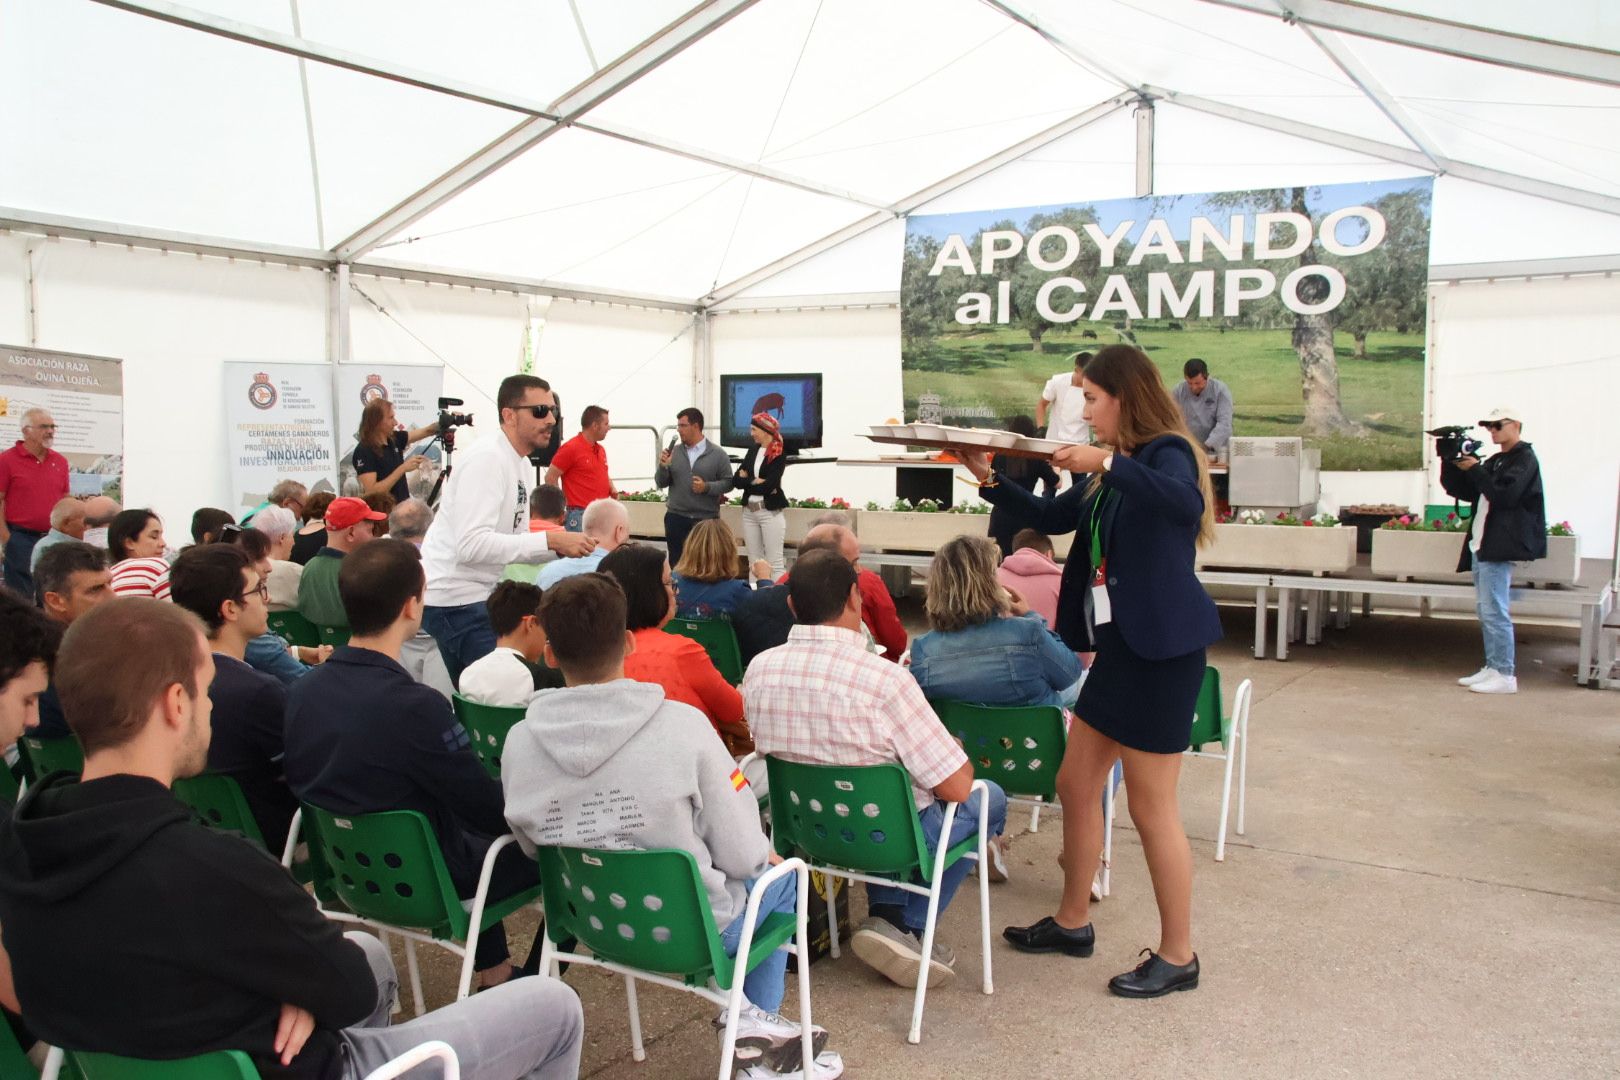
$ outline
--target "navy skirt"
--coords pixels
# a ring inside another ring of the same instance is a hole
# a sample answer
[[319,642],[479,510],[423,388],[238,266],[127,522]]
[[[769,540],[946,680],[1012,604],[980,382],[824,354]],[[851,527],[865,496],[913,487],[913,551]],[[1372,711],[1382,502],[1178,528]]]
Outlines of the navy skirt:
[[1074,712],[1087,725],[1124,746],[1144,752],[1172,754],[1188,749],[1197,696],[1202,686],[1207,652],[1203,649],[1166,660],[1147,660],[1132,652],[1114,622],[1096,628],[1096,657],[1082,686]]

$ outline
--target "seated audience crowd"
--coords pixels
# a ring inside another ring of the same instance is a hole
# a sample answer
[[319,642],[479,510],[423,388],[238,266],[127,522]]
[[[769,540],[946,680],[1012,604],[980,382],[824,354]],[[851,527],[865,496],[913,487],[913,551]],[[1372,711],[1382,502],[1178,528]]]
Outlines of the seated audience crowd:
[[[205,507],[192,518],[193,545],[172,556],[156,512],[64,499],[33,556],[34,597],[0,594],[0,747],[9,751],[23,733],[77,740],[85,755],[82,776],[54,773],[24,791],[0,826],[0,996],[18,1040],[164,1060],[224,1048],[246,1051],[264,1078],[355,1078],[428,1038],[450,1042],[469,1078],[577,1076],[584,1022],[573,990],[536,972],[541,941],[515,966],[502,924],[480,934],[473,954],[479,994],[391,1027],[398,982],[387,948],[371,933],[344,932],[278,862],[240,837],[207,828],[170,789],[204,770],[236,782],[266,848],[281,853],[299,803],[342,815],[411,809],[427,818],[458,896],[473,898],[488,850],[508,831],[518,838],[492,861],[491,901],[535,886],[538,846],[687,850],[695,860],[726,950],[736,954],[749,894],[778,857],[763,830],[756,778],[736,761],[749,750],[809,764],[904,766],[929,851],[973,835],[983,800],[993,836],[987,876],[1004,882],[1006,795],[994,782],[975,792],[973,765],[928,702],[1073,705],[1082,665],[1049,628],[1059,571],[1047,537],[1025,529],[1004,564],[993,540],[960,536],[937,551],[926,586],[929,630],[910,645],[882,580],[860,566],[860,544],[841,514],[816,524],[777,583],[760,563],[742,577],[735,534],[719,519],[697,524],[673,573],[663,548],[630,540],[626,506],[607,497],[585,507],[580,529],[597,544],[589,555],[546,562],[534,581],[500,580],[485,603],[498,646],[460,672],[459,693],[471,702],[525,710],[506,738],[499,781],[486,772],[452,706],[449,673],[434,640],[421,631],[427,581],[419,548],[435,514],[421,499],[334,497],[286,480],[241,520]],[[950,980],[955,956],[941,940],[922,957],[927,898],[892,886],[868,884],[869,914],[849,942],[857,958],[902,987]],[[800,1028],[782,1014],[787,953],[775,952],[747,976],[736,1050],[743,1077],[799,1075]],[[667,630],[676,617],[726,620],[736,632],[747,671],[740,688],[729,684],[700,643]],[[294,648],[269,628],[274,612],[349,632],[346,645]],[[540,485],[530,498],[532,529],[558,529],[566,510],[558,488]],[[767,887],[758,917],[795,911],[792,876]],[[844,1064],[815,1028],[816,1078],[833,1080]],[[974,863],[960,860],[941,881],[942,912]],[[962,803],[945,837],[945,803]]]

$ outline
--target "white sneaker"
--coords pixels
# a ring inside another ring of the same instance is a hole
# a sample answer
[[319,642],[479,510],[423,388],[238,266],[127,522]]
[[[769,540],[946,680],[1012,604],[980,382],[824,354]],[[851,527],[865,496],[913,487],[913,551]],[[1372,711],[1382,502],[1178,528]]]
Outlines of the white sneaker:
[[[768,1065],[786,1064],[790,1068],[801,1059],[799,1023],[778,1014],[764,1010],[745,1000],[740,1008],[734,1046],[737,1060],[741,1062],[758,1062]],[[812,1025],[812,1049],[818,1055],[827,1043],[827,1031],[818,1025]],[[726,1013],[722,1011],[713,1022],[723,1041]]]
[[1470,692],[1485,694],[1517,694],[1517,677],[1505,675],[1492,670],[1486,678],[1469,686]]
[[[757,1064],[744,1069],[737,1074],[743,1080],[803,1080],[802,1055],[793,1059],[795,1063],[789,1071],[776,1071],[763,1064]],[[813,1062],[812,1080],[836,1080],[844,1074],[844,1064],[840,1055],[835,1050],[818,1053]]]
[[1485,680],[1491,676],[1496,674],[1494,670],[1487,665],[1473,674],[1456,680],[1460,686],[1471,687]]

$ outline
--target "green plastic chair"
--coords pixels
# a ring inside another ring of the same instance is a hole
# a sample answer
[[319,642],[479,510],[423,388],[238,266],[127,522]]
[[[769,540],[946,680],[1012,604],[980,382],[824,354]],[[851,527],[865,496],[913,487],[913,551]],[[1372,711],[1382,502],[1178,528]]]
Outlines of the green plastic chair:
[[9,1024],[0,1019],[0,1077],[11,1078],[15,1077],[19,1080],[33,1080],[40,1075],[27,1056],[24,1049],[19,1043]]
[[278,612],[270,612],[268,622],[269,630],[283,638],[290,645],[306,647],[315,647],[322,643],[318,627],[296,610]]
[[317,627],[319,638],[319,644],[340,647],[348,644],[351,636],[351,629],[347,627],[340,627],[321,625]]
[[744,675],[744,667],[735,630],[727,618],[674,618],[663,628],[666,632],[689,638],[699,643],[703,647],[718,671],[733,686],[739,685]]
[[200,822],[210,828],[239,835],[263,847],[267,845],[238,782],[232,777],[216,773],[205,772],[192,777],[177,778],[171,786],[175,796],[192,808]]
[[463,957],[457,1000],[468,996],[473,972],[474,949],[478,935],[522,907],[535,905],[541,894],[540,884],[493,902],[487,894],[496,856],[516,838],[508,834],[495,840],[485,856],[478,888],[469,908],[464,906],[451,880],[436,837],[426,817],[418,811],[393,811],[365,814],[338,814],[304,803],[301,822],[312,853],[330,875],[330,888],[352,915],[328,910],[329,917],[372,924],[404,938],[417,1015],[423,1012],[419,970],[414,949],[415,941],[435,944]]
[[[939,883],[945,870],[962,858],[975,859],[984,868],[988,838],[988,799],[985,781],[975,779],[972,789],[981,792],[978,833],[949,848],[943,844],[930,856],[914,800],[911,776],[901,765],[838,766],[797,763],[767,754],[772,834],[778,854],[804,856],[812,869],[833,877],[897,887],[929,898],[909,1040],[919,1044],[927,985],[926,966],[930,961],[938,913]],[[979,873],[982,945],[983,993],[993,994],[990,939],[989,874]],[[840,956],[835,906],[828,904],[830,955]],[[949,836],[959,804],[948,803],[940,835]]]
[[[604,968],[625,978],[634,1060],[645,1061],[635,983],[642,980],[696,994],[723,1007],[727,1017],[718,1078],[730,1080],[735,1060],[735,1038],[745,976],[779,948],[793,952],[797,961],[804,1075],[811,1075],[813,1056],[807,919],[810,872],[802,859],[786,859],[760,877],[750,893],[735,961],[725,951],[695,859],[687,850],[598,850],[558,846],[538,848],[547,917],[540,970],[553,974],[560,960]],[[795,875],[798,893],[795,914],[771,913],[755,928],[760,897],[773,882],[790,874]],[[572,937],[590,950],[589,955],[558,951],[557,944]]]
[[160,1061],[131,1058],[111,1054],[71,1051],[66,1056],[67,1063],[76,1066],[87,1080],[260,1080],[260,1075],[249,1056],[241,1051],[218,1051],[182,1059]]
[[[1227,828],[1232,790],[1234,759],[1238,765],[1238,799],[1236,834],[1245,835],[1246,781],[1249,712],[1251,707],[1253,688],[1251,680],[1243,680],[1236,691],[1232,713],[1222,712],[1222,696],[1219,672],[1212,666],[1207,666],[1196,703],[1188,756],[1219,759],[1225,761],[1225,770],[1215,860],[1224,861]],[[1223,752],[1204,751],[1203,747],[1210,743],[1219,743]]]
[[[1031,806],[1030,832],[1038,831],[1041,809],[1058,804],[1057,775],[1068,743],[1063,711],[1055,706],[988,706],[945,700],[929,702],[949,732],[959,740],[973,765],[975,778],[996,781],[1007,794],[1009,803]],[[1111,894],[1111,860],[1116,791],[1121,768],[1116,764],[1114,774],[1105,786],[1103,801],[1105,835],[1102,867],[1097,885],[1102,896]]]
[[470,735],[473,748],[488,774],[499,781],[501,774],[501,759],[506,739],[511,729],[525,717],[525,708],[488,705],[471,700],[455,692],[452,699],[455,714]]
[[20,797],[22,789],[18,779],[10,767],[4,761],[0,761],[0,808],[8,809],[13,808]]
[[18,742],[19,755],[23,761],[27,780],[32,784],[38,782],[51,772],[65,771],[78,775],[83,771],[84,757],[76,736],[45,737],[34,735],[24,735]]

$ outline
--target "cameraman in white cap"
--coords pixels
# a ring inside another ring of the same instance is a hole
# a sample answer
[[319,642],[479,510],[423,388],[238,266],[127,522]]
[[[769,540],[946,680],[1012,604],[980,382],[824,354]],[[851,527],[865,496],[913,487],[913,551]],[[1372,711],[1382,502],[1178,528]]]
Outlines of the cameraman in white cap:
[[1530,444],[1521,440],[1522,411],[1504,407],[1496,409],[1478,425],[1486,430],[1499,452],[1484,461],[1469,455],[1442,464],[1441,485],[1449,495],[1472,506],[1468,537],[1458,566],[1459,572],[1472,568],[1477,609],[1483,632],[1486,663],[1478,672],[1458,681],[1474,693],[1516,694],[1514,629],[1508,612],[1513,563],[1541,558],[1546,555],[1546,523],[1543,488],[1538,461]]

